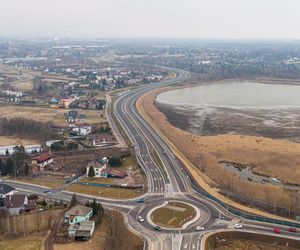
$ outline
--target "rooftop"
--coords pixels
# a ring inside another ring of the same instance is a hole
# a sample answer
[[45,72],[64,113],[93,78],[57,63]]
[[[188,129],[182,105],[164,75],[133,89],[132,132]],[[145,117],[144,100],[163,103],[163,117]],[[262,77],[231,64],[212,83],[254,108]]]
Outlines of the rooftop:
[[92,208],[81,205],[78,205],[73,207],[65,213],[65,215],[70,216],[85,216],[91,212],[92,210]]
[[6,194],[14,190],[16,189],[6,184],[0,184],[0,194]]

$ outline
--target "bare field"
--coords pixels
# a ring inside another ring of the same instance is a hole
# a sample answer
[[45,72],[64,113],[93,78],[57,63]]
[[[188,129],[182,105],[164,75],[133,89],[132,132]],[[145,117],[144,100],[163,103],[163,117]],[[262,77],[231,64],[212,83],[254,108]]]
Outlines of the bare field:
[[[30,119],[41,122],[51,122],[56,125],[66,125],[65,118],[64,114],[69,111],[66,109],[54,109],[46,107],[37,107],[15,106],[0,106],[0,115],[9,119],[19,117],[23,118]],[[79,114],[83,114],[87,116],[87,119],[81,122],[92,124],[100,123],[105,121],[104,114],[104,110],[78,110]]]
[[26,139],[21,139],[14,136],[0,136],[0,148],[1,146],[18,145],[31,145],[38,144],[38,141],[34,140]]

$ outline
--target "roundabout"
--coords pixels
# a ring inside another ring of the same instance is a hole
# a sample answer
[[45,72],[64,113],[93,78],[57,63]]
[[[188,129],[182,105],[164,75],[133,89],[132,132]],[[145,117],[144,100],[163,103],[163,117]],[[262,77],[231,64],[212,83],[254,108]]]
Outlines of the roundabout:
[[197,231],[197,227],[202,227],[209,228],[213,223],[213,219],[214,217],[211,213],[209,207],[206,206],[206,204],[189,198],[180,196],[174,199],[164,198],[152,199],[151,202],[146,202],[141,206],[137,207],[130,212],[140,226],[147,230],[159,232],[164,233],[174,233],[178,232],[183,233],[188,233]]

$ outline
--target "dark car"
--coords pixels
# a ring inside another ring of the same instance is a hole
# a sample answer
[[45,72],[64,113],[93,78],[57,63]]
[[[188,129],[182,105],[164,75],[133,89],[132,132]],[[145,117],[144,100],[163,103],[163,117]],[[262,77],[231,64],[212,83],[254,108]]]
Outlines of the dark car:
[[288,228],[288,231],[291,232],[297,232],[297,229],[295,228]]
[[162,231],[162,228],[160,226],[156,226],[155,225],[154,230],[158,231]]

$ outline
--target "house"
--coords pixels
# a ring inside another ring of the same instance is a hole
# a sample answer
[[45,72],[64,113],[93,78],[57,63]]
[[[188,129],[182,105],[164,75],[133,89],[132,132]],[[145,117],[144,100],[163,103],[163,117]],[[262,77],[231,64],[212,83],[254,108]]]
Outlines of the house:
[[94,231],[95,227],[95,222],[93,221],[83,221],[78,224],[71,224],[68,229],[68,236],[71,237],[75,237],[75,240],[89,240],[92,235]]
[[28,205],[28,199],[27,195],[23,194],[15,194],[11,195],[6,195],[4,203],[4,208],[5,206],[7,210],[10,215],[17,215],[26,210],[26,208]]
[[100,146],[98,147],[105,146],[109,146],[115,143],[114,142],[114,141],[112,136],[107,134],[94,134],[93,136],[92,134],[93,146]]
[[40,171],[44,170],[44,167],[49,164],[53,162],[53,158],[47,151],[47,153],[40,155],[36,157],[32,158],[31,163],[32,166],[38,166]]
[[6,199],[4,198],[8,195],[13,195],[15,191],[15,188],[12,187],[6,184],[1,184],[0,182],[0,198],[2,199]]
[[51,98],[51,100],[49,102],[51,108],[59,108],[59,101],[55,98]]
[[64,218],[65,222],[69,223],[69,225],[74,224],[78,224],[82,221],[87,221],[91,218],[93,214],[93,210],[92,208],[81,205],[78,205],[71,208],[71,209],[66,212]]
[[98,178],[105,177],[103,178],[107,177],[102,175],[102,171],[107,167],[106,163],[102,163],[102,162],[96,160],[96,161],[89,162],[87,167],[86,170],[86,174],[88,178],[88,175],[90,167],[93,167],[95,172],[95,177]]
[[71,131],[72,133],[77,135],[78,136],[84,136],[89,135],[92,131],[92,126],[87,124],[83,124],[79,125],[76,125],[73,127]]
[[75,100],[75,98],[71,96],[69,97],[61,98],[59,101],[59,106],[60,108],[64,108],[68,109],[70,106]]
[[79,115],[78,117],[78,111],[72,110],[71,110],[67,113],[66,118],[66,122],[69,123],[75,123],[78,119]]

